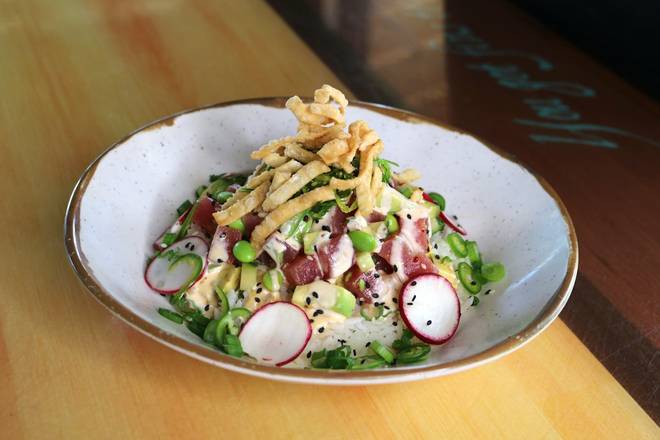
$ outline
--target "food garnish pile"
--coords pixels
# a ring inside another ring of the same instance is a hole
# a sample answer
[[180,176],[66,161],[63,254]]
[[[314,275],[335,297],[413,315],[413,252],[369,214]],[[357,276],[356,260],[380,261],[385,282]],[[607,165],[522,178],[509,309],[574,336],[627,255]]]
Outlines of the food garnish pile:
[[263,364],[312,368],[360,370],[426,361],[433,345],[445,344],[458,330],[462,311],[478,304],[481,296],[492,292],[486,284],[502,280],[506,271],[501,263],[484,262],[476,243],[465,239],[466,232],[455,217],[445,215],[445,200],[439,193],[427,193],[413,183],[421,177],[415,169],[394,172],[395,163],[379,157],[385,145],[376,132],[360,119],[347,125],[344,117],[348,101],[339,90],[326,85],[315,91],[313,101],[308,104],[295,95],[285,103],[299,122],[297,134],[269,142],[250,154],[259,163],[253,173],[211,175],[209,183],[196,189],[194,202],[186,201],[177,209],[178,219],[154,242],[155,254],[148,260],[144,279],[151,289],[169,298],[171,308],[159,308],[159,314],[176,323],[183,324],[207,343],[231,356],[247,356]]

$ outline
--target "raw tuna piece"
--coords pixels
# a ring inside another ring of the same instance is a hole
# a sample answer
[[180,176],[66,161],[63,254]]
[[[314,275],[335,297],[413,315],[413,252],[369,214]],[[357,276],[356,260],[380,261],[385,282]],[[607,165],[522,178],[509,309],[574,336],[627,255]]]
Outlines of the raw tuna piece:
[[351,241],[347,234],[343,234],[332,238],[327,242],[319,246],[317,252],[321,268],[325,279],[335,278],[346,272],[353,264],[355,252]]
[[256,226],[260,224],[264,219],[253,213],[247,213],[242,219],[244,223],[245,227],[245,236],[250,237],[252,232]]
[[308,284],[317,279],[321,278],[323,274],[316,257],[300,254],[292,261],[283,266],[283,271],[288,283],[294,286]]
[[[344,281],[344,287],[351,292],[358,298],[364,300],[364,302],[371,303],[378,300],[378,298],[385,292],[385,285],[380,274],[378,274],[374,269],[363,273],[356,264],[354,265],[346,275]],[[364,280],[364,290],[359,289],[360,280]]]
[[241,232],[237,229],[226,226],[217,226],[208,256],[210,263],[221,263],[226,262],[234,264],[237,261],[233,255],[233,247],[237,242],[241,240]]
[[198,205],[193,215],[192,222],[197,225],[209,235],[213,235],[216,229],[217,225],[212,215],[215,211],[214,202],[210,197],[204,197],[198,201]]

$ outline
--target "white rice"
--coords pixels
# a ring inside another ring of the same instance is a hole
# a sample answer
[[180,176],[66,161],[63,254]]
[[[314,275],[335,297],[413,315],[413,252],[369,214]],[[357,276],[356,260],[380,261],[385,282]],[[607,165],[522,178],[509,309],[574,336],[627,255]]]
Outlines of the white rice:
[[[388,346],[401,336],[404,325],[398,313],[370,322],[360,317],[351,317],[344,321],[328,325],[323,333],[319,333],[315,330],[306,348],[296,360],[287,365],[288,367],[299,368],[310,367],[310,361],[307,356],[309,352],[316,352],[325,349],[331,350],[341,346],[340,340],[355,350],[357,356],[373,354],[365,345],[370,342],[376,340]],[[397,326],[392,324],[397,321]]]

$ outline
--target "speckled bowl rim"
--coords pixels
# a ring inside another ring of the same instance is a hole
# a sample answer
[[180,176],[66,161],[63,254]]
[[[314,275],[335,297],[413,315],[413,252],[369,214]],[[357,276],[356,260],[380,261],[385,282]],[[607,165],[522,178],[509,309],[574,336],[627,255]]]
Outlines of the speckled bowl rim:
[[116,316],[144,334],[169,347],[199,360],[233,371],[259,377],[290,382],[338,385],[360,385],[411,381],[455,373],[493,361],[520,348],[538,335],[553,322],[567,302],[576,279],[578,264],[578,244],[575,229],[567,209],[559,196],[547,181],[532,171],[513,156],[476,137],[429,117],[412,112],[380,104],[351,100],[351,105],[373,111],[408,122],[433,124],[446,129],[473,137],[500,156],[519,165],[537,179],[540,185],[556,203],[567,226],[569,249],[567,269],[560,286],[531,323],[518,333],[483,351],[464,358],[440,364],[414,367],[359,371],[323,370],[272,367],[228,356],[212,349],[191,343],[141,318],[119,302],[95,279],[87,265],[87,260],[80,247],[80,207],[83,196],[98,166],[108,153],[138,133],[173,125],[177,117],[209,109],[244,104],[261,105],[269,107],[283,108],[287,97],[265,97],[230,101],[187,110],[157,120],[137,129],[111,146],[96,158],[84,171],[75,185],[69,200],[64,220],[64,242],[69,262],[82,283],[96,299]]

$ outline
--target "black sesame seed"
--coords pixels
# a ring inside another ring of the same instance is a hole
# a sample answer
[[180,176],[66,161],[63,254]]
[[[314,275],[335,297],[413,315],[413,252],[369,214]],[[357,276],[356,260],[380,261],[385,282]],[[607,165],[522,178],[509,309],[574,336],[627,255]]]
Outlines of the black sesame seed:
[[370,288],[370,286],[369,282],[365,281],[365,288],[368,289]]
[[456,215],[452,215],[452,217],[454,220],[458,220],[458,217]]
[[375,293],[372,293],[371,297],[372,296],[374,298],[379,298],[379,294]]
[[438,244],[436,244],[438,243],[434,244],[434,249],[438,249]]
[[261,301],[261,299],[257,297],[255,297],[255,301],[256,303],[260,303]]
[[224,231],[223,234],[222,232],[219,236],[220,239],[225,239],[227,235]]
[[162,294],[160,294],[161,297],[165,297],[168,295]]
[[398,302],[398,299],[396,298],[392,298],[392,302],[395,304],[399,303]]
[[371,344],[371,342],[367,342],[365,345],[365,347],[367,347],[368,348]]
[[313,314],[314,318],[315,317],[324,313],[323,310],[319,309],[317,309]]
[[374,273],[374,278],[376,279],[380,278],[380,274],[376,273]]
[[210,306],[208,303],[206,306],[205,304],[204,310],[207,311],[209,310]]
[[440,260],[441,257],[437,254],[434,255],[435,259]]
[[309,350],[306,356],[307,358],[311,358],[312,354],[311,350],[310,352]]
[[192,252],[194,250],[195,246],[196,245],[191,244],[190,248],[189,248]]
[[469,283],[474,286],[475,285],[477,284],[474,280]]
[[244,295],[243,291],[239,291],[238,295],[237,295],[239,299],[244,299]]
[[413,304],[413,302],[412,302],[405,303],[409,306],[412,306]]
[[416,299],[416,295],[417,294],[413,295],[412,301],[413,303]]
[[307,305],[310,305],[311,303],[311,298],[309,297],[307,297],[306,300],[305,299]]
[[394,272],[398,272],[398,268],[397,265],[393,265],[393,270]]
[[366,362],[366,359],[362,359],[360,363],[363,364]]
[[408,219],[412,219],[412,218],[411,214],[407,214],[406,216]]
[[357,354],[355,349],[352,350],[353,356],[354,356],[358,355]]
[[303,218],[303,221],[306,222],[309,220],[309,216],[307,215],[306,214]]
[[484,291],[484,295],[489,295],[491,293],[491,289],[488,289],[485,293]]
[[324,331],[324,327],[320,327],[318,330],[318,333],[323,333]]
[[390,307],[389,307],[385,305],[384,308],[384,309],[389,310],[390,310]]
[[216,259],[217,263],[223,263],[223,260],[220,258],[218,258]]
[[426,322],[427,326],[431,325],[432,321],[430,320],[429,320]]
[[319,297],[318,293],[315,291],[313,291],[312,294],[313,297],[318,299]]
[[256,291],[257,294],[260,294],[263,290],[260,286]]
[[418,283],[416,281],[412,281],[411,284],[413,286],[414,286]]
[[395,326],[399,325],[398,324],[398,322],[397,321],[393,321],[392,325]]
[[324,231],[330,232],[331,230],[331,229],[328,225],[324,225],[320,228]]

